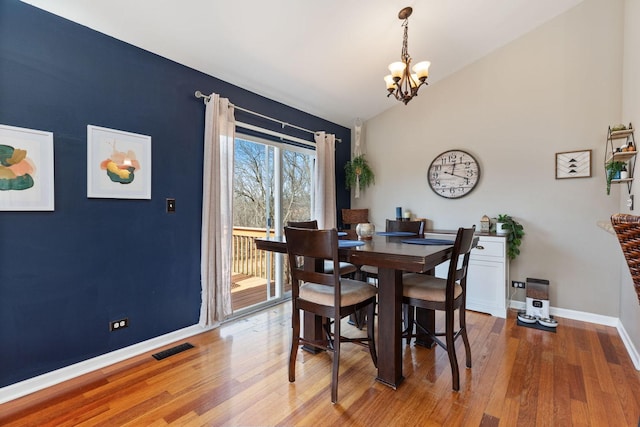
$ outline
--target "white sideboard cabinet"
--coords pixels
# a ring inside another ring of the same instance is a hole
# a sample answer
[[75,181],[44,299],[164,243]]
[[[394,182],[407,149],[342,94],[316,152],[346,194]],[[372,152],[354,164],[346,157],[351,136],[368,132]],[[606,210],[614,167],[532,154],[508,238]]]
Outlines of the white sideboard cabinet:
[[[467,294],[466,309],[486,313],[506,319],[508,306],[508,291],[509,265],[506,253],[506,236],[492,234],[480,234],[478,244],[471,252],[467,282]],[[436,268],[436,276],[446,278],[448,270],[448,263],[443,263]],[[438,233],[431,233],[426,237],[443,238],[451,238],[455,236],[448,236]]]

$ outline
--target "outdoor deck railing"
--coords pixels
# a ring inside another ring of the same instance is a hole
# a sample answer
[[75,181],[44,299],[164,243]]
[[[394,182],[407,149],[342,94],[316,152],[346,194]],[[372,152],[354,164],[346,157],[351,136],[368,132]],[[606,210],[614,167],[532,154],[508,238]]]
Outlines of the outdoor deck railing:
[[[233,274],[244,274],[248,276],[256,277],[267,278],[267,272],[268,252],[255,249],[255,238],[262,238],[266,236],[266,229],[262,228],[238,227],[234,227],[233,232]],[[275,267],[274,257],[271,257],[271,269],[272,275]]]
[[[266,237],[266,230],[257,228],[234,227],[233,232],[233,272],[236,274],[245,274],[249,276],[260,277],[266,278],[268,253],[264,251],[257,250],[255,246],[255,238]],[[274,265],[272,260],[271,267],[273,270]]]

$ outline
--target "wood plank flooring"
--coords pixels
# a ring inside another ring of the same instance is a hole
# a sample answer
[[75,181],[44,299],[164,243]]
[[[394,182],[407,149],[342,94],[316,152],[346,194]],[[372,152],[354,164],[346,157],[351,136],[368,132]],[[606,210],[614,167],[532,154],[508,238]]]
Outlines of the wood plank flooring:
[[[290,303],[286,303],[186,340],[196,347],[159,361],[145,354],[0,406],[0,425],[5,426],[236,426],[301,425],[405,426],[637,426],[640,415],[640,373],[635,370],[615,328],[559,318],[557,334],[517,326],[512,312],[507,320],[472,312],[468,316],[473,368],[465,371],[463,352],[460,345],[461,389],[458,393],[451,391],[451,375],[446,353],[439,348],[431,349],[404,346],[403,365],[405,380],[395,391],[375,381],[375,369],[365,348],[346,344],[343,348],[339,384],[339,401],[335,406],[330,403],[330,356],[326,354],[311,355],[300,350],[296,370],[296,383],[288,383],[287,367],[290,337]],[[349,332],[362,333],[352,328]]]
[[[234,274],[232,277],[232,284],[231,295],[232,309],[234,312],[249,307],[267,300],[266,283],[266,279],[263,279],[241,274]],[[275,282],[270,282],[270,295],[275,295]],[[285,282],[284,293],[291,291],[291,284]]]

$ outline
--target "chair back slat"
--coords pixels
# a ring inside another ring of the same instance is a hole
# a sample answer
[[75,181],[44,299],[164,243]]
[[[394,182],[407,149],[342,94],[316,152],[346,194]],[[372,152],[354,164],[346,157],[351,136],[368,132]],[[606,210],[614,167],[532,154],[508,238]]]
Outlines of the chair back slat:
[[369,222],[369,209],[342,209],[342,221],[344,225],[352,225]]
[[331,286],[334,286],[333,272],[332,274],[304,270],[304,267],[299,267],[299,270],[296,275],[298,280],[304,282],[302,283],[309,282],[314,283]]
[[287,253],[296,253],[296,255],[322,259],[332,259],[334,254],[334,248],[337,254],[337,232],[335,229],[331,230],[318,230],[289,227],[285,227],[285,234],[287,245]]
[[[454,245],[447,278],[447,301],[453,301],[454,292],[456,281],[466,290],[466,278],[470,256],[470,252],[473,247],[475,229],[475,225],[470,228],[459,227]],[[463,257],[461,264],[460,257]]]
[[411,232],[417,235],[424,235],[424,221],[408,221],[394,220],[386,219],[386,226],[385,230],[389,232]]
[[309,229],[318,229],[318,224],[317,220],[309,220],[307,221],[289,221],[287,224],[288,227],[300,228]]
[[[291,267],[292,281],[292,294],[294,298],[298,296],[300,285],[306,282],[310,282],[334,287],[334,298],[336,307],[340,307],[340,289],[337,229],[323,230],[285,227],[285,236],[287,243],[287,250]],[[315,271],[307,265],[296,262],[301,258],[305,259],[306,264],[310,259],[321,260],[332,260],[334,265],[331,274],[320,271]]]

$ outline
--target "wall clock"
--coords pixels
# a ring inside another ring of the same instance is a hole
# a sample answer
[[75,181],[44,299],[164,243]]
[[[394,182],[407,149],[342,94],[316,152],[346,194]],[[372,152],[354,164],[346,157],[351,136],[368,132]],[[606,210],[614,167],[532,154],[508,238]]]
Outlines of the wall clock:
[[449,150],[437,155],[428,168],[428,181],[431,188],[435,193],[442,197],[453,199],[462,197],[468,194],[477,186],[480,176],[480,167],[476,159],[470,154],[461,150]]

